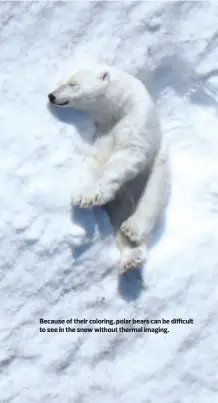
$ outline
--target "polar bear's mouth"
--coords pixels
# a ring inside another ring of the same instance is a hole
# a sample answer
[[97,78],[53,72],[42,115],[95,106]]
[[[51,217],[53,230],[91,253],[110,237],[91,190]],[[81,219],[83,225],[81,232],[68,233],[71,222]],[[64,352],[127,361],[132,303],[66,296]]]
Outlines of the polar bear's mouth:
[[66,101],[61,103],[56,103],[56,105],[61,106],[67,105],[69,102],[70,101]]

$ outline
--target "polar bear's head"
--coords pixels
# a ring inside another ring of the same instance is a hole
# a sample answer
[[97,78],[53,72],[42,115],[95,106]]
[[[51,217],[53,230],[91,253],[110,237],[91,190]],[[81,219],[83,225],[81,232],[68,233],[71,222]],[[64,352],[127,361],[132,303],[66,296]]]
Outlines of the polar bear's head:
[[74,74],[61,85],[56,89],[48,95],[49,101],[54,105],[60,107],[73,107],[81,109],[85,109],[97,102],[99,104],[104,97],[107,91],[108,86],[110,81],[110,75],[108,71],[100,71],[93,69],[84,69],[78,71]]

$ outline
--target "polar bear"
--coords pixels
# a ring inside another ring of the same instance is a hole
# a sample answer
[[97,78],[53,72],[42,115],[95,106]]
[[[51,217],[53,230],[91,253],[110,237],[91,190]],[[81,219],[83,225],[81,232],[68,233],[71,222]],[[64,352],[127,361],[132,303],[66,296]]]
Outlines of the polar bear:
[[[152,99],[143,83],[133,76],[117,68],[99,65],[80,68],[56,89],[48,95],[50,103],[57,107],[72,107],[86,112],[95,124],[96,130],[91,148],[85,158],[78,192],[74,193],[72,200],[73,205],[88,208],[95,206],[103,206],[109,215],[114,232],[116,243],[121,253],[120,266],[120,272],[124,272],[145,262],[147,258],[148,237],[158,218],[165,202],[167,186],[169,181],[167,152],[163,144],[159,119],[157,111]],[[83,180],[85,171],[88,180]]]

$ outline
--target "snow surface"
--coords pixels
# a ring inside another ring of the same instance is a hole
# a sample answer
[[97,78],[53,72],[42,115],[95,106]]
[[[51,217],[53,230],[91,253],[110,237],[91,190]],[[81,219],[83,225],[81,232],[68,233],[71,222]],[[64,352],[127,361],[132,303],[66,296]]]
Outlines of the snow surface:
[[[218,131],[217,104],[218,78],[218,2],[52,2],[0,2],[1,36],[0,59],[1,116],[0,155],[1,206],[0,235],[1,286],[0,299],[1,312],[0,321],[0,402],[24,403],[28,402],[83,403],[135,402],[140,403],[214,403],[218,401],[218,319],[217,310],[218,288]],[[140,77],[148,86],[159,107],[165,138],[169,145],[172,171],[172,191],[165,217],[153,235],[149,259],[142,272],[132,271],[120,278],[117,266],[118,258],[107,214],[101,209],[71,212],[70,199],[84,151],[88,148],[94,127],[82,113],[51,113],[47,106],[47,95],[61,79],[69,75],[76,62],[88,63],[91,59],[118,66]],[[110,333],[61,332],[56,333],[40,332],[39,318],[50,319],[155,319],[192,318],[195,323],[183,325],[169,324],[167,334],[122,332]]]

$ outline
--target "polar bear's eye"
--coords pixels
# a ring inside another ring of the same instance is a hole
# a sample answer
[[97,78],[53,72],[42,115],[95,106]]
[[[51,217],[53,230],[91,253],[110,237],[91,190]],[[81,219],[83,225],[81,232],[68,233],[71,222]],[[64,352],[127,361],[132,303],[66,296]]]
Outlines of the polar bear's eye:
[[79,84],[73,83],[69,83],[69,86],[74,87],[75,87]]

